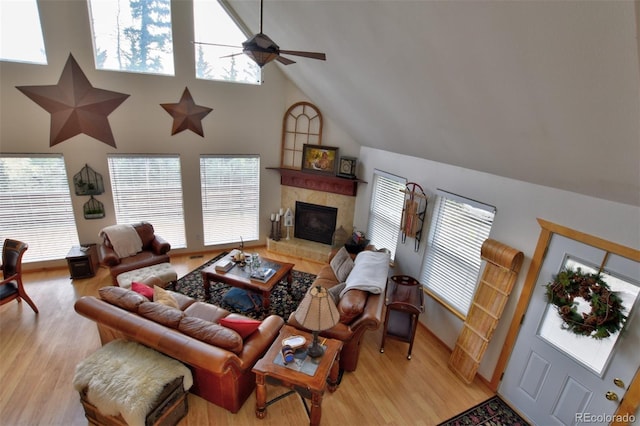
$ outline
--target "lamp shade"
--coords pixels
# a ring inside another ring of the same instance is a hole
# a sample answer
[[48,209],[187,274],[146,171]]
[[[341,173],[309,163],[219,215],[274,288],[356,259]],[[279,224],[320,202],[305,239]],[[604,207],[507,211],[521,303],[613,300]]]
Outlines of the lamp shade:
[[295,319],[304,327],[313,331],[319,331],[331,328],[339,322],[339,314],[336,306],[326,289],[321,286],[314,286],[307,294],[298,307],[294,315]]

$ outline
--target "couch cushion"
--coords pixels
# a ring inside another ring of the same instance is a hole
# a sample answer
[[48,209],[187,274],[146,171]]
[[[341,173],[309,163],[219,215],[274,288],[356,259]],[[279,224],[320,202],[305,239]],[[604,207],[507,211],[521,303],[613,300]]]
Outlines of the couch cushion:
[[100,288],[98,292],[101,299],[111,304],[131,312],[137,312],[138,308],[141,303],[150,301],[147,298],[137,293],[127,289],[113,286]]
[[209,344],[225,349],[238,354],[242,351],[243,345],[242,337],[235,331],[220,325],[194,317],[186,316],[179,322],[178,330],[185,334]]
[[342,283],[335,285],[332,287],[328,288],[328,292],[331,297],[336,305],[339,303],[340,298],[340,294],[347,284],[343,282]]
[[181,319],[186,315],[182,311],[176,308],[165,305],[155,302],[143,302],[138,308],[138,314],[153,321],[171,328],[177,329]]
[[341,247],[335,255],[330,261],[330,265],[336,277],[339,282],[345,282],[354,266],[354,263],[351,257],[347,251],[345,247]]
[[139,235],[144,249],[148,249],[150,245],[152,240],[155,238],[153,226],[147,222],[141,222],[133,225]]
[[237,332],[244,339],[250,335],[257,330],[262,322],[261,321],[249,318],[226,317],[219,320],[219,324],[223,326],[231,329]]
[[210,322],[217,323],[219,319],[227,316],[231,313],[230,312],[218,306],[203,302],[197,301],[184,310],[186,315],[190,317],[194,317],[202,319]]
[[348,324],[353,320],[364,312],[364,308],[366,304],[368,296],[368,292],[360,290],[354,289],[345,292],[340,299],[337,306],[340,317],[340,322],[344,324]]

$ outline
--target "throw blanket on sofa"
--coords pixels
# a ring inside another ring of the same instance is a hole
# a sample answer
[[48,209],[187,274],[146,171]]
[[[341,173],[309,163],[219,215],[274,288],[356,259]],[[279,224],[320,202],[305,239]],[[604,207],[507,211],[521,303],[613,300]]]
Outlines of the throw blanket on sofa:
[[134,255],[142,250],[142,242],[137,232],[133,226],[123,224],[121,225],[116,225],[108,226],[102,229],[99,234],[103,239],[105,234],[119,258],[123,258]]
[[373,294],[379,294],[385,289],[387,281],[389,268],[390,256],[389,252],[379,252],[366,250],[359,253],[356,257],[353,268],[346,279],[346,286],[340,293],[340,299],[348,290],[357,289],[367,291]]
[[79,392],[86,388],[88,401],[96,407],[102,414],[114,416],[121,415],[130,426],[145,426],[146,417],[166,384],[178,377],[183,376],[183,387],[186,391],[193,385],[192,373],[185,365],[154,350],[134,342],[119,340],[114,340],[89,356],[77,366],[73,380],[74,388]]

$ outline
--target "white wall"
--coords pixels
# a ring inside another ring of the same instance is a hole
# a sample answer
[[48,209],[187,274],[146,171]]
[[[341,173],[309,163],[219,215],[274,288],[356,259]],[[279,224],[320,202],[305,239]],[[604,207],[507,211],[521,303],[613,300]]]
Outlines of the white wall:
[[[97,242],[100,229],[115,222],[106,155],[114,153],[168,153],[180,155],[183,175],[184,205],[188,252],[203,251],[199,166],[199,154],[259,154],[261,158],[261,195],[260,206],[264,219],[260,225],[260,240],[252,244],[265,244],[270,225],[268,213],[280,208],[280,177],[278,173],[264,168],[280,166],[282,116],[291,104],[308,99],[285,77],[276,62],[263,68],[264,85],[259,86],[199,80],[194,77],[191,1],[173,1],[172,6],[175,68],[175,76],[164,76],[95,70],[86,0],[45,0],[39,2],[49,65],[24,64],[0,61],[0,153],[60,153],[64,155],[69,181],[86,163],[105,178],[105,193],[95,197],[105,205],[106,215],[102,220],[84,220],[82,206],[89,199],[71,193],[80,243]],[[107,117],[117,145],[116,149],[83,133],[49,148],[50,114],[15,88],[15,86],[56,85],[71,52],[93,87],[131,95]],[[204,138],[188,130],[171,136],[173,119],[159,104],[178,102],[185,88],[189,88],[196,104],[214,108],[202,121]],[[324,114],[324,144],[339,147],[351,155],[358,153],[359,146]]]
[[[359,159],[363,167],[360,178],[372,182],[374,168],[404,177],[409,181],[419,183],[426,192],[432,194],[439,188],[495,206],[497,211],[490,237],[522,251],[526,256],[518,279],[499,325],[479,369],[479,374],[487,379],[491,378],[508,329],[537,243],[540,230],[536,218],[540,218],[630,247],[638,248],[640,243],[640,208],[589,197],[573,193],[413,157],[405,156],[386,151],[364,147],[360,151]],[[421,317],[421,321],[444,342],[452,348],[457,338],[462,322],[427,296],[425,313]],[[427,240],[433,203],[431,199],[419,252],[414,252],[414,240],[407,238],[406,244],[399,243],[397,248],[395,273],[411,275],[419,280]],[[362,185],[357,198],[354,225],[361,229],[366,229],[370,196],[372,185]]]

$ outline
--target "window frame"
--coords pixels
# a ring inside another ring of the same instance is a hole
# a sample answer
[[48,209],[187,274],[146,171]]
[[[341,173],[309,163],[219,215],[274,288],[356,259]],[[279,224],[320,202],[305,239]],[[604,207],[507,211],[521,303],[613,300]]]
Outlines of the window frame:
[[[24,253],[23,263],[64,259],[71,247],[79,245],[76,221],[73,209],[69,179],[62,154],[0,154],[0,203],[5,207],[0,210],[0,222],[2,226],[0,233],[1,243],[4,244],[4,238],[16,239],[29,244],[29,249]],[[28,173],[35,168],[27,164],[19,165],[20,158],[27,162],[38,162],[40,174]],[[5,159],[15,164],[5,168]],[[12,177],[17,178],[17,182],[11,182]]]
[[[385,248],[391,251],[391,260],[394,261],[400,233],[405,194],[400,191],[406,188],[407,179],[378,169],[374,169],[372,184],[371,200],[369,206],[369,216],[366,237],[370,240],[370,244],[374,245],[377,249]],[[384,186],[380,187],[381,182]],[[397,188],[393,187],[397,184]]]
[[[200,168],[203,238],[203,245],[207,246],[259,240],[260,235],[260,169],[261,157],[256,154],[200,154]],[[255,163],[241,161],[246,159],[253,160]],[[214,186],[208,184],[213,182]],[[241,169],[245,166],[246,170]]]
[[[152,224],[156,233],[161,236],[171,244],[172,249],[187,248],[185,225],[181,165],[180,156],[176,154],[108,154],[107,158],[116,223],[121,224],[132,224],[142,221],[146,221]],[[124,160],[130,160],[130,164],[121,163]],[[167,161],[176,162],[167,167]]]
[[[494,206],[479,202],[438,188],[436,204],[433,213],[433,220],[421,269],[420,280],[426,292],[453,314],[464,320],[467,314],[477,287],[482,268],[481,247],[490,234],[497,210]],[[462,248],[458,243],[462,237],[468,244]]]

